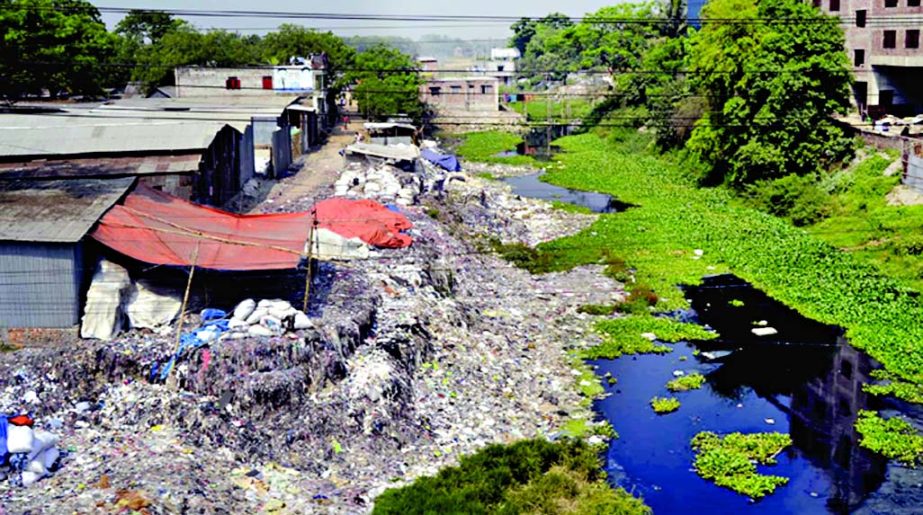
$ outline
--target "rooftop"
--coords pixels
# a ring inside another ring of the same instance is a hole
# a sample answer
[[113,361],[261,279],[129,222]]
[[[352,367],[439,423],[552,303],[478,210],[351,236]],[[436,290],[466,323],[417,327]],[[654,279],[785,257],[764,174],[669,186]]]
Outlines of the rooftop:
[[197,171],[201,160],[201,154],[197,152],[180,155],[145,156],[51,160],[45,159],[5,163],[0,163],[0,181],[25,178],[38,179],[67,178],[107,178],[148,175],[191,173]]
[[39,181],[25,180],[0,181],[0,240],[13,241],[75,243],[82,239],[105,212],[121,198],[133,184],[134,178],[105,179],[89,179]]

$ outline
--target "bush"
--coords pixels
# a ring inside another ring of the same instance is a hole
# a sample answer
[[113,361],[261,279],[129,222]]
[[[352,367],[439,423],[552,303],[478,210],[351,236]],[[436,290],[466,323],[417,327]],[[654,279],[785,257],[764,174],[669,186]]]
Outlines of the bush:
[[492,445],[473,455],[461,458],[459,466],[442,469],[436,476],[420,478],[412,484],[399,489],[389,489],[375,500],[374,514],[463,513],[584,513],[647,514],[651,512],[643,503],[623,490],[610,488],[604,481],[604,473],[595,450],[581,441],[567,439],[554,443],[541,439],[523,441],[510,445]]
[[817,222],[826,217],[829,211],[828,202],[828,195],[818,186],[814,175],[803,176],[789,175],[779,179],[758,181],[746,188],[746,195],[752,205],[756,208],[777,216],[789,219],[794,225],[799,226],[809,225]]

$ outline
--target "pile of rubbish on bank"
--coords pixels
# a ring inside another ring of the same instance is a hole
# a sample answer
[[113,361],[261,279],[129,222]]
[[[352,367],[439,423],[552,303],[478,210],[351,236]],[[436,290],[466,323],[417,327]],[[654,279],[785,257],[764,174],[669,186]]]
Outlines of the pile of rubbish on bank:
[[13,484],[24,487],[28,487],[50,474],[57,469],[58,463],[62,453],[57,449],[58,437],[49,432],[41,429],[33,429],[34,421],[27,415],[18,415],[12,417],[0,416],[0,468]]

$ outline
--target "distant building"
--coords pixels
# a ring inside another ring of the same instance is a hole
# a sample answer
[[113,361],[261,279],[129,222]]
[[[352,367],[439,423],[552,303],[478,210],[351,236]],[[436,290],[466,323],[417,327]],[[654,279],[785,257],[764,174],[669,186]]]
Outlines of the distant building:
[[497,78],[503,85],[510,85],[516,79],[517,61],[520,57],[520,51],[516,48],[495,48],[491,50],[491,59],[486,65],[486,75]]
[[493,77],[475,76],[476,77],[428,79],[421,87],[421,97],[424,102],[432,106],[438,111],[472,111],[491,112],[499,110],[499,80]]
[[433,57],[418,57],[417,61],[420,66],[421,71],[426,72],[434,72],[438,71],[438,62],[437,58]]
[[175,68],[175,97],[180,98],[203,97],[255,97],[271,95],[298,96],[309,99],[307,105],[313,107],[323,121],[328,118],[326,80],[327,60],[325,56],[314,56],[298,64],[260,67],[219,68],[192,66]]
[[[923,111],[923,50],[921,46],[921,31],[923,8],[918,0],[813,0],[814,5],[827,14],[841,17],[845,25],[846,50],[852,66],[855,70],[855,82],[853,86],[854,102],[861,112],[867,112],[876,118],[886,113],[901,115],[912,115]],[[908,18],[916,17],[916,22],[909,23]]]

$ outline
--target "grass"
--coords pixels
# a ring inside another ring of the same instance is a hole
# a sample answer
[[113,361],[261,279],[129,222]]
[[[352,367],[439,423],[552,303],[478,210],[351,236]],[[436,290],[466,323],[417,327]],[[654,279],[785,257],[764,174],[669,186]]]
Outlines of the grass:
[[666,385],[667,389],[673,392],[681,392],[699,389],[705,383],[705,379],[704,375],[697,373],[685,375],[669,381]]
[[774,492],[777,487],[788,483],[788,478],[780,476],[759,474],[755,464],[770,465],[776,463],[775,456],[785,448],[792,444],[790,436],[782,433],[761,433],[749,434],[733,433],[722,437],[712,432],[703,432],[696,435],[691,441],[691,445],[696,454],[694,467],[698,475],[713,482],[717,485],[755,499],[761,498]]
[[655,397],[650,400],[650,404],[654,412],[659,415],[671,413],[679,409],[681,404],[677,398]]
[[508,151],[515,151],[518,144],[522,142],[522,138],[515,134],[499,131],[467,133],[461,136],[463,140],[456,150],[459,156],[466,160],[489,163],[528,166],[532,166],[536,164],[535,160],[529,156],[518,155],[501,157],[496,154]]
[[887,204],[886,196],[900,181],[900,175],[884,176],[883,172],[897,156],[883,157],[877,152],[852,168],[832,178],[829,215],[826,219],[808,228],[809,232],[835,246],[848,251],[860,261],[874,265],[890,276],[898,279],[923,292],[923,234],[919,231],[923,224],[923,205],[909,206],[892,206]]
[[919,435],[912,425],[900,418],[896,417],[885,419],[874,412],[864,410],[859,412],[856,428],[860,435],[860,444],[891,459],[895,459],[907,465],[914,466],[923,465],[923,436]]
[[537,97],[533,100],[526,102],[512,102],[508,105],[515,111],[526,115],[529,121],[540,121],[545,122],[551,119],[552,123],[572,123],[574,119],[584,119],[592,110],[594,103],[584,98],[573,98],[563,101],[549,101],[544,97]]
[[492,445],[473,455],[462,457],[459,466],[446,468],[433,477],[424,477],[405,487],[387,490],[375,500],[373,514],[488,513],[505,514],[528,513],[565,513],[650,514],[650,509],[622,489],[612,489],[606,482],[596,450],[582,441],[566,439],[553,443],[540,439],[532,439],[509,445]]
[[585,214],[593,214],[593,211],[587,207],[561,201],[554,200],[550,202],[553,209],[570,213]]

